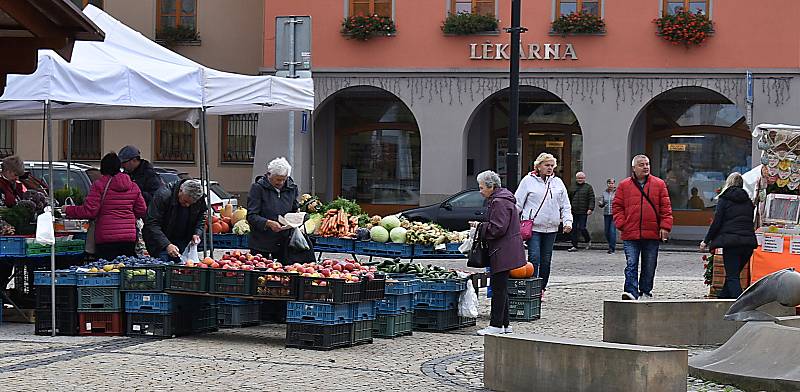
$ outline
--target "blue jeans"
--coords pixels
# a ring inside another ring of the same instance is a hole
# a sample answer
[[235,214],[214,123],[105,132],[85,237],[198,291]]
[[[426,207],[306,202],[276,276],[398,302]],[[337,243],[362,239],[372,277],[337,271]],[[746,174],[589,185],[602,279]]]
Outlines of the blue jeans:
[[542,278],[542,290],[546,288],[549,278],[551,267],[552,252],[557,233],[545,233],[533,232],[531,237],[528,241],[528,261],[534,265],[536,276]]
[[[651,294],[653,286],[658,254],[659,244],[659,240],[624,240],[624,247],[627,263],[625,270],[625,280],[624,291],[631,294],[638,299],[641,294]],[[637,281],[640,256],[641,254],[641,272]]]
[[604,230],[606,239],[608,243],[608,247],[609,251],[614,252],[617,238],[616,229],[612,215],[604,215]]

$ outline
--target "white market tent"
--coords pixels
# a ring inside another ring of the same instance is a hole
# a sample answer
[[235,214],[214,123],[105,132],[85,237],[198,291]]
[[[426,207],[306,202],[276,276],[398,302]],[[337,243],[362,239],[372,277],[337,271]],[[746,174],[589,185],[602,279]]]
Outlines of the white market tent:
[[[201,178],[208,178],[207,147],[205,124],[206,114],[218,115],[300,110],[314,110],[313,80],[309,79],[290,79],[267,76],[241,75],[212,69],[184,57],[156,43],[92,5],[88,5],[83,12],[106,34],[103,42],[76,41],[71,62],[67,62],[52,50],[39,50],[37,71],[29,75],[9,75],[5,91],[0,98],[0,118],[13,119],[46,120],[48,151],[52,179],[52,119],[92,119],[101,120],[124,119],[154,119],[187,121],[200,129],[201,144],[200,153]],[[51,277],[52,303],[55,303],[55,280],[53,271]],[[51,249],[51,271],[55,270],[55,245]],[[52,191],[49,202],[53,205]],[[55,321],[55,306],[52,317]]]

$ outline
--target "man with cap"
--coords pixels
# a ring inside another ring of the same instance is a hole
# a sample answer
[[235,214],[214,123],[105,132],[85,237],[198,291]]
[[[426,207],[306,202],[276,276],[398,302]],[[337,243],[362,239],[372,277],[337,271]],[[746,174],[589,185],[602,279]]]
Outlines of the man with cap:
[[135,146],[131,145],[127,145],[120,150],[118,155],[124,170],[139,187],[146,203],[149,207],[149,205],[154,196],[164,184],[160,177],[155,171],[152,164],[148,161],[141,158],[140,150]]

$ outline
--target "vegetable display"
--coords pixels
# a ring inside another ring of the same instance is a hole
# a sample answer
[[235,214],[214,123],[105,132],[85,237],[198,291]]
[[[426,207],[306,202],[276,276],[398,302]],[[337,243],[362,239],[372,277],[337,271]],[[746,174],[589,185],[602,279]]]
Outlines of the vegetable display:
[[398,259],[393,260],[385,260],[379,263],[375,266],[378,272],[391,273],[402,273],[413,274],[424,279],[453,279],[458,278],[456,272],[442,267],[430,265],[424,265],[416,263],[403,263]]
[[358,218],[352,216],[343,209],[328,209],[317,232],[320,236],[327,237],[334,237],[347,238],[356,236],[355,232],[358,227]]

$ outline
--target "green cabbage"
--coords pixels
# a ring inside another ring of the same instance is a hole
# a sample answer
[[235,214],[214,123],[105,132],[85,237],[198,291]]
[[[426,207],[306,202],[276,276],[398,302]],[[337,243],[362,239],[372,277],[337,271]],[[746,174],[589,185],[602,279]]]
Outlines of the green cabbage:
[[399,227],[395,227],[397,228],[392,229],[389,234],[391,239],[391,242],[395,243],[399,243],[402,244],[406,242],[406,235],[407,231],[405,228]]
[[370,237],[372,241],[385,243],[389,240],[389,231],[384,228],[385,227],[379,226],[374,226],[370,231]]
[[391,215],[393,216],[387,216],[381,219],[380,224],[383,227],[388,231],[390,231],[395,228],[400,226],[401,222],[397,216]]

